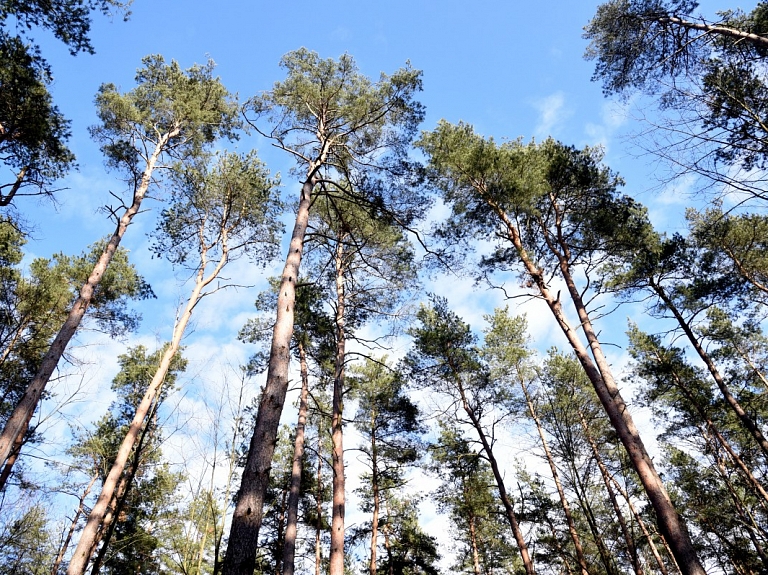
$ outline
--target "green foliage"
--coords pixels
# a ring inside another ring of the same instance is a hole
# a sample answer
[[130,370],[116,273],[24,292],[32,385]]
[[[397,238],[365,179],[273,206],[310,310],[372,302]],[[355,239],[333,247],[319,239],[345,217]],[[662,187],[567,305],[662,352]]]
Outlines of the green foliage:
[[122,95],[114,84],[102,84],[96,97],[96,104],[101,124],[91,128],[91,135],[101,143],[109,165],[127,170],[129,175],[137,176],[142,170],[139,166],[139,160],[149,161],[142,143],[157,142],[158,137],[168,139],[163,153],[178,160],[196,156],[219,136],[234,137],[239,124],[237,104],[218,79],[213,77],[214,63],[211,59],[204,65],[195,65],[184,71],[175,60],[167,64],[161,55],[151,55],[142,59],[143,67],[137,70],[136,78],[137,87]]
[[156,255],[166,257],[174,263],[191,265],[194,270],[204,266],[199,255],[204,254],[207,261],[216,258],[232,259],[243,253],[251,253],[263,266],[276,254],[283,226],[277,219],[284,207],[275,193],[278,182],[269,178],[269,171],[255,153],[244,154],[228,153],[216,154],[209,163],[207,158],[200,162],[177,164],[171,177],[173,185],[168,207],[164,209],[154,235],[155,241],[152,248]]
[[25,35],[34,28],[49,30],[60,40],[69,47],[71,53],[83,52],[94,53],[89,37],[92,12],[97,10],[107,15],[111,14],[114,9],[125,13],[132,0],[14,0],[4,0],[0,7],[0,26],[5,27],[8,20],[15,24],[16,30]]
[[0,184],[0,207],[9,205],[17,195],[48,194],[53,192],[51,185],[74,165],[74,156],[67,146],[70,122],[64,118],[52,101],[48,88],[52,78],[49,66],[30,37],[32,29],[48,30],[68,47],[73,55],[79,52],[94,53],[89,36],[92,12],[97,10],[109,15],[115,9],[125,13],[132,0],[5,0],[0,5],[0,161],[15,171],[11,183]]
[[22,573],[26,575],[49,575],[56,552],[54,538],[48,528],[48,517],[45,508],[39,504],[31,507],[18,517],[4,524],[0,534],[0,575],[14,575]]
[[324,183],[317,192],[332,189],[343,195],[353,195],[355,201],[404,225],[408,225],[423,215],[430,202],[418,187],[419,172],[408,158],[409,147],[424,116],[424,108],[414,97],[421,89],[421,72],[411,68],[410,64],[391,75],[382,74],[376,83],[360,73],[352,57],[345,53],[338,60],[321,58],[315,53],[303,48],[286,54],[281,61],[281,66],[286,72],[286,80],[275,83],[272,90],[250,100],[246,105],[249,124],[256,125],[261,118],[268,120],[273,127],[262,134],[275,141],[276,145],[292,154],[304,174],[322,164],[326,171],[323,176]]
[[495,486],[494,479],[487,461],[473,450],[470,443],[456,427],[441,422],[439,440],[430,448],[431,462],[429,469],[443,481],[435,493],[439,511],[447,513],[451,521],[451,532],[455,539],[456,562],[453,572],[474,573],[473,556],[473,543],[477,550],[481,573],[512,572],[512,566],[519,557],[515,547],[507,543],[511,538],[498,497],[494,492]]
[[391,573],[395,575],[439,575],[439,570],[437,564],[440,558],[436,539],[423,531],[418,521],[418,514],[417,501],[402,498],[390,501],[386,519],[385,528],[390,538],[390,548],[377,569],[381,573]]
[[[690,151],[689,133],[696,143],[694,155],[685,162],[697,172],[717,179],[717,163],[742,166],[746,170],[765,167],[768,150],[768,136],[763,120],[768,110],[768,91],[764,79],[764,60],[768,52],[768,9],[763,1],[750,13],[734,10],[719,12],[717,20],[711,21],[693,14],[699,3],[691,0],[612,0],[599,6],[595,16],[585,29],[585,37],[591,41],[585,57],[596,60],[594,80],[602,80],[605,94],[629,94],[637,88],[658,96],[661,108],[675,108],[701,129],[696,130],[682,124],[678,125],[685,134],[683,149]],[[713,150],[714,165],[709,165],[708,151]],[[759,188],[750,192],[762,196]]]
[[[78,256],[70,256],[60,253],[50,259],[38,258],[31,262],[27,275],[19,267],[23,254],[22,247],[26,239],[11,219],[0,219],[0,355],[0,388],[3,398],[0,404],[0,418],[6,418],[24,392],[27,383],[37,372],[42,358],[67,315],[70,307],[101,253],[104,242],[93,245],[88,253]],[[137,328],[140,315],[128,308],[129,300],[153,297],[151,289],[129,261],[127,250],[117,249],[112,265],[104,275],[101,283],[96,290],[94,300],[87,316],[114,337]]]
[[497,144],[493,139],[480,136],[467,124],[452,125],[442,121],[433,132],[423,134],[417,145],[428,155],[431,178],[451,208],[451,217],[437,227],[436,234],[451,245],[466,245],[476,238],[488,238],[490,230],[501,230],[495,253],[483,260],[484,266],[501,270],[516,266],[520,256],[518,249],[511,244],[506,226],[511,225],[517,229],[522,247],[530,258],[547,272],[556,272],[562,258],[572,265],[596,266],[596,255],[623,253],[650,232],[645,209],[631,198],[616,191],[623,181],[602,163],[602,151],[598,148],[577,149],[549,138],[542,143],[523,144],[520,140]]
[[585,57],[598,61],[593,79],[603,79],[606,94],[619,92],[632,88],[658,89],[660,81],[670,75],[695,73],[700,70],[701,60],[707,53],[705,39],[697,43],[700,32],[659,21],[664,17],[673,16],[689,19],[699,3],[692,0],[612,0],[599,6],[595,16],[585,28],[584,37],[591,41]]
[[0,159],[5,165],[14,170],[14,179],[8,183],[0,184],[0,206],[8,206],[15,196],[52,192],[51,185],[55,180],[63,176],[74,163],[74,156],[65,144],[70,135],[69,125],[53,102],[47,87],[51,80],[51,75],[40,55],[24,45],[20,38],[9,36],[0,29]]

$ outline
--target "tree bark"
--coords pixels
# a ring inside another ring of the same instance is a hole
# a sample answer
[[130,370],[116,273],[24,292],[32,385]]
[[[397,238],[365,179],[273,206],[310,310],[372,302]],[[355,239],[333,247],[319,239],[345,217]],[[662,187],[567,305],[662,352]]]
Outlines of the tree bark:
[[335,250],[336,306],[335,322],[336,326],[336,344],[335,375],[333,385],[332,440],[333,490],[333,502],[329,575],[344,575],[345,495],[345,485],[343,447],[343,400],[345,373],[345,309],[344,276],[345,272],[343,243],[344,235],[340,233]]
[[271,345],[266,384],[262,393],[253,433],[250,442],[239,490],[237,494],[222,575],[252,575],[255,568],[256,553],[259,532],[263,517],[263,505],[269,483],[269,475],[276,442],[278,427],[287,391],[290,360],[290,346],[293,332],[294,320],[295,289],[299,271],[310,210],[312,192],[319,178],[318,171],[328,153],[324,149],[319,158],[312,163],[302,187],[298,209],[287,258],[281,279],[276,318]]
[[180,129],[176,128],[160,138],[147,162],[138,186],[134,190],[132,204],[123,213],[113,234],[106,245],[102,254],[95,265],[61,328],[41,362],[39,370],[10,416],[0,436],[0,462],[5,464],[8,460],[17,437],[24,436],[46,386],[69,342],[77,330],[92,300],[94,293],[115,253],[133,217],[138,213],[151,181],[152,174],[157,162],[169,141],[180,133]]
[[548,464],[550,468],[564,513],[567,521],[569,532],[575,548],[577,557],[577,561],[582,575],[589,575],[587,564],[584,555],[583,547],[577,531],[570,507],[564,492],[557,468],[545,437],[542,425],[534,407],[532,399],[522,378],[521,377],[520,382],[529,412],[536,426]]
[[506,228],[508,238],[516,249],[525,269],[555,318],[591,382],[620,440],[625,448],[654,509],[661,532],[666,536],[677,562],[681,566],[683,575],[706,575],[685,526],[677,512],[646,449],[627,407],[616,384],[578,289],[571,275],[568,262],[561,259],[560,268],[579,318],[580,324],[587,338],[594,362],[573,327],[569,323],[563,311],[559,296],[555,297],[550,290],[543,272],[533,261],[524,247],[517,229],[504,210],[483,191],[479,190],[484,199],[497,215]]
[[82,575],[90,558],[89,551],[106,514],[109,501],[111,500],[129,457],[144,425],[144,421],[164,382],[172,361],[179,349],[183,335],[194,310],[202,297],[202,290],[215,279],[227,261],[226,238],[224,245],[222,257],[210,274],[206,278],[204,263],[199,269],[196,283],[185,309],[174,329],[171,341],[163,356],[150,384],[137,407],[136,412],[126,435],[121,444],[115,461],[103,484],[102,491],[90,514],[73,557],[67,571],[67,575]]
[[300,358],[300,368],[302,384],[295,440],[288,505],[286,530],[282,561],[283,565],[283,575],[294,575],[295,554],[298,520],[298,510],[304,453],[305,430],[308,408],[308,372],[306,352],[303,342],[299,342],[298,346]]

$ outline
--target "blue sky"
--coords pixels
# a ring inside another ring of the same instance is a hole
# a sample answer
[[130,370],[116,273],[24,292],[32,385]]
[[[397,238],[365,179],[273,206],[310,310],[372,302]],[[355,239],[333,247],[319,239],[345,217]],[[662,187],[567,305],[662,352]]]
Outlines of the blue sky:
[[[23,198],[16,202],[20,212],[34,228],[29,256],[47,256],[60,250],[76,254],[114,228],[97,209],[110,200],[109,191],[121,192],[125,187],[105,170],[98,146],[89,138],[87,128],[97,121],[92,100],[101,82],[113,82],[126,92],[134,86],[134,73],[146,54],[160,54],[185,68],[213,57],[224,85],[244,99],[270,87],[284,76],[278,65],[281,55],[303,46],[329,58],[347,52],[355,58],[361,71],[373,77],[396,70],[408,61],[423,72],[424,91],[421,98],[428,111],[423,129],[432,129],[440,119],[471,122],[479,133],[497,138],[542,139],[550,135],[570,145],[604,145],[607,164],[626,178],[626,191],[648,205],[656,225],[671,230],[683,228],[682,213],[691,200],[682,194],[685,182],[658,188],[653,158],[640,157],[625,136],[637,128],[624,105],[603,98],[600,85],[590,81],[594,65],[582,58],[586,45],[581,33],[598,3],[557,0],[460,2],[452,0],[288,2],[169,0],[135,0],[129,21],[95,16],[91,38],[97,54],[72,57],[63,45],[42,33],[34,34],[54,71],[53,95],[62,112],[73,122],[71,146],[81,167],[61,184],[68,189],[58,194],[56,203]],[[234,337],[252,310],[256,290],[241,290],[205,303],[196,313],[195,330],[187,339],[193,381],[203,384],[213,371],[211,361],[239,363],[250,353]],[[181,274],[174,275],[167,262],[149,257],[146,234],[153,227],[153,213],[141,214],[124,239],[138,267],[152,284],[160,300],[141,306],[145,319],[141,332],[129,342],[153,345],[169,338],[174,316],[173,307],[188,294]],[[125,342],[107,341],[92,333],[79,338],[87,346],[75,352],[89,363],[77,370],[83,400],[69,410],[68,420],[80,424],[103,413],[110,396],[104,393],[117,367],[109,358],[124,351]],[[500,303],[500,294],[473,292],[471,280],[431,283],[479,330],[481,316]],[[242,152],[256,147],[273,172],[281,172],[285,199],[293,207],[299,187],[289,173],[289,158],[254,136],[235,144]],[[553,325],[549,317],[528,319],[543,348],[556,341],[547,336]],[[234,272],[259,285],[266,274],[238,262]],[[205,401],[193,393],[178,400],[179,409],[194,411],[196,401]],[[612,324],[623,333],[627,312],[620,312]],[[610,352],[618,362],[624,351]]]

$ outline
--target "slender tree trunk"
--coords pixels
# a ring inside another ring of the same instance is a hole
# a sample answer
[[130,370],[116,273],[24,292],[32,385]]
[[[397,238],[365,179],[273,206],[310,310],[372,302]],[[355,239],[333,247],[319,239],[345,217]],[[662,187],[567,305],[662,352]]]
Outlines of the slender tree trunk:
[[4,489],[11,474],[13,466],[17,460],[24,443],[24,439],[29,428],[21,430],[15,440],[10,454],[3,467],[2,472],[0,475],[0,491],[4,490]]
[[48,351],[42,359],[39,370],[7,421],[0,437],[0,461],[4,465],[8,460],[17,437],[24,436],[46,386],[69,342],[77,330],[92,300],[93,295],[116,251],[130,223],[139,210],[151,181],[152,174],[158,160],[168,142],[180,132],[178,128],[162,136],[158,141],[153,152],[149,157],[138,186],[134,190],[132,204],[123,213],[113,234],[107,243],[101,256],[95,265],[60,330],[54,339]]
[[84,502],[99,476],[99,472],[96,472],[83,492],[79,499],[79,503],[67,534],[61,546],[58,554],[51,569],[51,575],[57,575],[60,566],[66,553],[80,517],[84,510]]
[[683,568],[683,575],[706,575],[696,553],[685,525],[678,514],[647,451],[626,405],[613,378],[609,365],[603,353],[580,293],[571,276],[568,261],[561,260],[560,268],[579,318],[580,324],[588,340],[594,362],[573,328],[565,317],[559,297],[552,294],[543,271],[533,261],[524,247],[517,229],[504,210],[482,191],[485,201],[489,204],[506,227],[509,239],[516,249],[525,269],[555,318],[591,382],[620,440],[625,448],[654,509],[660,529],[667,537],[677,561]]
[[9,193],[4,196],[0,193],[0,207],[7,207],[12,201],[22,184],[28,170],[28,166],[23,166],[17,175],[16,179],[13,184]]
[[[476,529],[476,517],[472,513],[468,519],[469,530],[473,564],[473,571],[474,575],[481,575],[481,571],[479,557]],[[373,571],[371,575],[377,575]]]
[[344,575],[345,495],[345,486],[343,448],[343,401],[345,370],[345,308],[344,277],[345,273],[343,243],[344,237],[341,233],[337,243],[335,253],[336,285],[336,344],[335,375],[333,385],[332,441],[333,491],[333,502],[329,575]]
[[371,486],[373,494],[373,512],[371,530],[370,559],[369,564],[369,571],[370,575],[377,575],[377,556],[378,536],[380,505],[380,497],[378,465],[378,457],[376,440],[375,423],[376,416],[374,412],[371,417],[371,455],[372,471]]
[[280,510],[278,517],[276,546],[275,553],[275,575],[282,575],[282,553],[285,543],[285,534],[284,530],[287,511],[287,501],[290,488],[286,489],[285,486],[282,491]]
[[321,571],[322,559],[321,534],[322,530],[322,516],[323,514],[322,503],[322,437],[321,426],[318,424],[317,453],[316,495],[316,512],[317,518],[315,536],[315,575],[320,575]]
[[564,492],[559,476],[555,462],[550,450],[539,418],[536,412],[532,399],[522,378],[521,377],[520,382],[529,412],[536,425],[537,429],[547,461],[551,471],[562,507],[565,514],[570,535],[576,551],[578,565],[581,571],[582,575],[589,575],[587,564],[584,555],[583,547],[577,531],[570,507]]
[[90,556],[88,553],[107,512],[107,508],[133,448],[144,425],[144,421],[164,381],[174,357],[178,351],[184,333],[194,309],[201,299],[203,289],[215,279],[226,263],[227,255],[225,246],[220,260],[212,272],[206,278],[204,265],[200,266],[196,283],[185,309],[174,328],[172,339],[164,354],[151,382],[138,406],[128,431],[120,446],[116,459],[103,485],[102,491],[90,514],[73,557],[67,571],[67,575],[83,575]]
[[[480,422],[468,401],[461,380],[457,377],[456,382],[461,398],[464,410],[470,418],[473,426],[476,430],[486,456],[489,461],[497,486],[500,498],[502,502],[522,559],[524,566],[527,575],[535,575],[534,567],[513,507],[506,490],[501,473],[491,447]],[[457,374],[455,367],[451,365],[451,369]]]
[[319,158],[311,164],[307,177],[303,184],[295,223],[278,294],[277,312],[271,345],[266,384],[262,394],[237,497],[224,564],[223,575],[252,575],[255,568],[256,553],[259,532],[263,517],[263,505],[269,483],[269,474],[275,447],[280,418],[287,393],[290,358],[290,348],[294,323],[295,285],[298,277],[310,209],[312,192],[319,178],[318,171],[324,162],[328,150],[324,148]]
[[647,542],[662,575],[668,575],[668,570],[648,529],[644,521],[634,505],[631,498],[628,493],[615,477],[611,476],[611,480],[626,502],[635,520],[638,524]]
[[716,383],[722,395],[726,402],[755,440],[766,457],[768,457],[768,441],[755,422],[743,408],[738,400],[734,397],[724,379],[717,368],[712,359],[702,346],[680,312],[661,286],[651,280],[651,287],[666,306],[672,313],[694,349],[705,364]]
[[617,500],[616,495],[612,487],[611,475],[604,463],[598,448],[590,432],[585,417],[579,408],[579,419],[586,438],[590,446],[601,474],[602,479],[621,529],[634,570],[637,575],[644,575],[644,571],[641,564],[633,538],[628,528],[627,524]]
[[[133,454],[133,460],[127,474],[121,477],[118,487],[111,502],[112,503],[109,520],[105,517],[99,533],[102,543],[100,550],[93,563],[90,575],[98,575],[104,562],[112,538],[137,472],[138,472],[145,443],[145,439],[150,432],[149,423],[144,426]],[[155,414],[158,406],[155,402],[148,420],[149,422]],[[96,540],[88,556],[92,556],[98,541]]]
[[282,562],[283,566],[283,575],[294,575],[294,568],[298,518],[298,511],[304,452],[305,430],[308,408],[308,372],[306,350],[301,340],[298,345],[300,360],[300,368],[302,384],[300,399],[298,419],[296,430],[288,506],[286,531]]

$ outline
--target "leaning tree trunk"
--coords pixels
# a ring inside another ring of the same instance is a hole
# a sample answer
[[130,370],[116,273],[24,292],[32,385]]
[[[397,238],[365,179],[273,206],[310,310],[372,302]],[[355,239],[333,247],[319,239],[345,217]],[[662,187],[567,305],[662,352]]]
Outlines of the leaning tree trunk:
[[565,316],[559,296],[552,293],[543,270],[537,266],[523,245],[519,232],[506,213],[484,190],[480,189],[480,193],[505,226],[508,238],[515,248],[526,271],[555,318],[589,379],[611,423],[628,454],[656,514],[660,530],[666,537],[677,563],[681,566],[683,575],[707,575],[700,562],[685,525],[678,514],[648,453],[615,381],[579,291],[571,275],[569,264],[565,259],[560,258],[560,269],[577,312],[580,323],[589,343],[592,357]]
[[335,373],[333,385],[332,426],[332,460],[333,474],[332,515],[329,575],[344,575],[345,493],[344,461],[343,454],[343,401],[345,370],[345,337],[344,276],[345,272],[343,243],[344,235],[340,234],[335,251],[336,289],[336,346]]
[[103,485],[101,493],[90,514],[73,557],[67,571],[67,575],[82,575],[90,558],[90,550],[97,535],[99,527],[102,523],[107,512],[109,502],[112,498],[125,466],[143,427],[144,422],[170,368],[172,361],[179,349],[183,335],[193,312],[203,295],[203,289],[215,279],[227,261],[226,240],[225,234],[225,244],[220,261],[208,276],[204,276],[205,270],[202,264],[199,270],[196,283],[185,309],[174,328],[171,342],[164,354],[151,382],[137,407],[136,412],[127,433],[120,446],[116,459]]
[[124,235],[134,216],[138,213],[151,181],[153,171],[168,142],[181,131],[177,128],[160,137],[153,152],[149,157],[138,185],[134,191],[132,204],[123,213],[113,234],[106,245],[102,254],[92,270],[69,314],[41,362],[39,370],[7,421],[0,437],[0,462],[4,465],[8,462],[13,447],[19,437],[23,438],[47,384],[67,346],[77,330],[93,298],[94,294]]
[[765,457],[768,457],[768,441],[756,423],[732,393],[711,357],[702,346],[674,303],[662,287],[655,282],[651,282],[651,287],[665,305],[672,313],[692,346],[706,366],[726,402],[759,446]]
[[283,566],[283,575],[293,575],[294,571],[296,542],[298,521],[298,510],[304,453],[304,442],[305,430],[308,408],[308,372],[306,352],[303,342],[299,342],[300,368],[302,386],[294,447],[294,451],[288,502],[287,518],[282,560]]
[[267,373],[267,381],[262,394],[237,497],[223,569],[223,575],[252,575],[255,568],[258,537],[263,517],[263,506],[269,483],[269,475],[281,415],[289,382],[290,348],[294,323],[295,292],[309,216],[312,192],[319,179],[318,171],[325,161],[328,149],[324,149],[317,160],[312,163],[302,187],[297,214],[279,290],[276,315]]
[[575,547],[578,564],[582,575],[589,575],[587,564],[584,555],[583,547],[580,540],[572,514],[570,506],[565,495],[556,465],[545,436],[541,422],[537,414],[531,397],[523,379],[521,378],[520,383],[526,402],[529,412],[537,428],[544,452],[546,458],[551,471],[562,507],[566,518],[570,535]]
[[[484,452],[490,464],[497,486],[500,498],[502,502],[523,562],[526,574],[535,575],[534,567],[512,504],[506,490],[501,473],[491,447],[480,422],[476,414],[468,402],[463,385],[459,376],[457,375],[455,381],[460,394],[463,408],[469,417],[473,426],[477,432]],[[454,374],[458,374],[454,366],[450,365]]]
[[87,486],[84,490],[79,499],[79,503],[66,536],[60,548],[51,570],[51,575],[58,575],[60,566],[66,553],[80,517],[84,511],[84,502],[99,476],[99,472],[96,472]]

